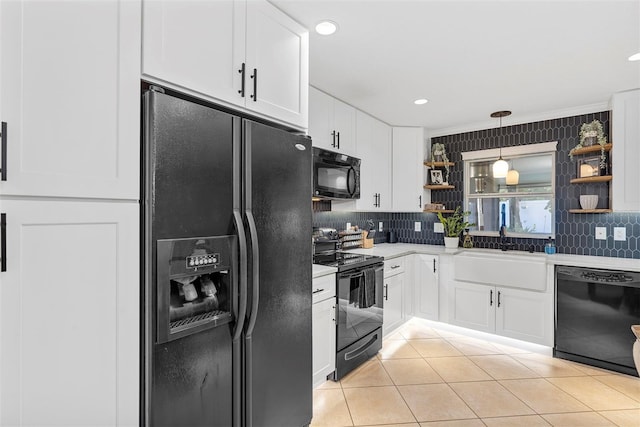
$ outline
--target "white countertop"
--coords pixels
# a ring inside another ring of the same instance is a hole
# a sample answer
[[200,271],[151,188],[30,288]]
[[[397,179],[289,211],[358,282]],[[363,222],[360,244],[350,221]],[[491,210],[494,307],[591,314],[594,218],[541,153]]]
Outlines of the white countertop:
[[332,274],[334,274],[337,272],[337,268],[333,267],[326,266],[322,265],[314,264],[312,266],[312,278],[316,278]]
[[[592,256],[563,254],[558,254],[548,255],[538,252],[531,254],[521,251],[507,251],[506,254],[516,254],[526,256],[545,257],[547,264],[598,268],[603,269],[634,271],[640,272],[640,259],[634,259]],[[468,249],[461,248],[455,249],[446,249],[440,245],[431,245],[396,243],[394,244],[384,243],[375,245],[373,248],[367,249],[360,248],[348,250],[352,252],[380,256],[389,259],[417,253],[437,255],[454,255],[466,251],[494,253],[500,253],[499,249],[478,249],[480,248]]]

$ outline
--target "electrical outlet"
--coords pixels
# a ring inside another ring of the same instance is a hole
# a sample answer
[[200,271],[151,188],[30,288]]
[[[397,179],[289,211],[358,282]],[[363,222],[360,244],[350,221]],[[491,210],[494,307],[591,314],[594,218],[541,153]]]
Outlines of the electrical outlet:
[[346,230],[350,230],[351,228],[351,224],[352,223],[348,222],[346,224]]
[[378,225],[378,230],[379,232],[383,232],[383,222],[379,222]]
[[598,240],[606,240],[607,236],[606,235],[606,227],[595,227],[595,239]]
[[626,228],[624,227],[614,227],[614,240],[617,241],[625,241],[626,239]]
[[434,225],[434,232],[437,233],[444,233],[444,228],[443,224],[439,222],[435,222]]
[[421,232],[421,222],[414,222],[414,231],[417,232]]

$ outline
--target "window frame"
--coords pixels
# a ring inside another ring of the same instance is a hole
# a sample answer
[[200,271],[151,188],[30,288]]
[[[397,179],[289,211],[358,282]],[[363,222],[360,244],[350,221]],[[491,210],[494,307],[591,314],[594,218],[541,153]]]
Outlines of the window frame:
[[[556,169],[557,141],[545,142],[509,147],[473,151],[461,153],[464,165],[463,172],[463,194],[464,206],[468,208],[470,199],[497,199],[499,203],[501,198],[506,198],[523,197],[541,195],[549,195],[552,202],[551,216],[552,230],[550,233],[523,233],[509,232],[509,237],[528,238],[546,238],[550,236],[555,239],[556,207]],[[547,154],[551,155],[551,192],[520,192],[498,193],[477,193],[471,194],[470,187],[470,169],[471,163],[482,161],[488,161],[497,160],[501,153],[504,160],[507,160],[535,155]],[[474,236],[490,236],[495,237],[499,231],[488,231],[471,229],[469,233]]]

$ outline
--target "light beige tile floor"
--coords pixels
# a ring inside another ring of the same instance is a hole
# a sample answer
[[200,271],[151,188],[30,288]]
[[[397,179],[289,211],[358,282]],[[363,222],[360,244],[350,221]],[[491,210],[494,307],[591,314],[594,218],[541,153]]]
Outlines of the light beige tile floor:
[[567,426],[571,427],[594,426],[640,427],[640,379],[527,351],[519,348],[487,342],[448,331],[442,331],[426,325],[418,319],[413,319],[385,339],[380,353],[338,382],[329,381],[314,390],[314,416],[311,427],[375,426],[390,427]]

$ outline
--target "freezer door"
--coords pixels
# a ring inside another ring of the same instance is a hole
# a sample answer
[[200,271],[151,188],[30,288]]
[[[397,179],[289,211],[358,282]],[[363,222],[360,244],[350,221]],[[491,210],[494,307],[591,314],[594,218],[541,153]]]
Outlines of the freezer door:
[[[165,279],[157,276],[157,241],[164,239],[179,239],[238,234],[234,222],[234,187],[239,201],[239,183],[234,186],[234,139],[238,147],[240,140],[240,119],[223,112],[173,96],[155,91],[149,91],[144,94],[143,138],[144,160],[143,212],[145,217],[144,250],[145,273],[144,310],[145,342],[143,424],[150,426],[180,426],[191,425],[228,426],[232,424],[232,371],[234,354],[232,350],[232,323],[206,330],[168,342],[157,342],[157,320],[158,280]],[[238,310],[238,302],[236,296],[232,300],[234,317]],[[239,235],[238,247],[246,239]],[[237,296],[240,292],[233,290],[232,295]]]
[[311,142],[308,138],[295,135],[247,120],[244,125],[245,189],[245,216],[250,243],[249,282],[249,319],[244,340],[245,360],[245,426],[278,426],[309,425],[312,415],[312,351],[311,328],[312,293],[311,285],[312,249],[310,235],[312,229],[311,182]]

